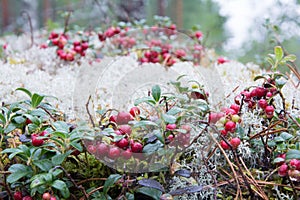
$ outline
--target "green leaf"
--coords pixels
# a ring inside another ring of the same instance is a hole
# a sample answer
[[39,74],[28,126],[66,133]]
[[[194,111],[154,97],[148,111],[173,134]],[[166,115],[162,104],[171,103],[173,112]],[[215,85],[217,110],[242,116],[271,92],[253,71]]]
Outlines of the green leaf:
[[143,121],[138,121],[138,122],[134,124],[134,128],[142,127],[147,126],[153,126],[158,127],[158,125],[154,122],[146,120],[141,120]]
[[136,193],[140,193],[148,196],[151,197],[155,200],[159,200],[162,194],[163,193],[159,190],[153,188],[145,187],[140,187],[142,188],[138,188],[136,191]]
[[60,191],[60,192],[64,198],[69,198],[70,194],[69,190],[65,182],[64,182],[60,180],[56,180],[52,183],[52,187]]
[[4,125],[6,123],[6,119],[4,115],[1,113],[0,114],[0,120]]
[[52,160],[47,159],[44,159],[40,160],[36,160],[32,163],[41,169],[43,171],[49,171],[53,166],[52,162],[50,161]]
[[164,145],[158,140],[154,143],[150,143],[145,145],[143,149],[143,153],[150,154],[157,151],[159,149],[163,147]]
[[280,157],[278,157],[274,159],[273,162],[275,164],[280,163],[285,161],[286,160]]
[[255,81],[261,79],[265,79],[266,81],[266,78],[264,76],[260,75],[256,76],[253,80]]
[[176,119],[177,119],[175,116],[167,114],[163,114],[162,116],[164,121],[168,124],[172,124],[176,123]]
[[280,89],[286,84],[287,80],[283,78],[280,78],[275,80],[276,86],[280,88]]
[[66,157],[70,155],[70,152],[69,152],[62,154],[58,154],[52,157],[51,162],[52,160],[53,165],[57,166],[55,165],[61,165],[61,164],[66,158]]
[[152,188],[159,190],[163,192],[165,191],[163,187],[158,181],[151,179],[141,179],[143,180],[139,180],[138,183],[139,185],[147,187]]
[[173,107],[166,113],[170,115],[175,115],[183,111],[183,109],[176,106]]
[[275,57],[277,61],[280,61],[283,57],[284,53],[283,55],[283,51],[281,47],[279,46],[275,46],[274,49]]
[[152,96],[157,103],[160,99],[161,95],[161,88],[157,85],[156,85],[152,87]]
[[7,177],[7,181],[10,183],[13,183],[26,176],[28,176],[32,175],[33,171],[32,171],[31,167],[21,164],[15,164],[13,165],[7,170],[11,172],[11,174]]
[[296,57],[297,59],[296,55],[292,54],[285,56],[283,59],[284,62],[288,62],[286,61],[292,62],[296,61]]
[[32,96],[31,92],[28,90],[24,88],[17,88],[16,91],[21,91],[25,93],[31,98]]
[[135,107],[136,106],[142,103],[146,103],[150,105],[155,105],[156,102],[155,101],[152,97],[145,97],[137,99],[136,99],[134,103]]
[[32,177],[31,180],[30,189],[32,189],[42,185],[46,183],[46,181],[44,177],[45,175],[45,173],[41,174],[38,174]]
[[22,116],[17,116],[12,119],[18,124],[22,124],[27,120]]
[[12,123],[11,123],[4,129],[4,133],[7,134],[14,130],[15,128],[16,130],[16,125]]
[[34,109],[35,108],[41,103],[44,98],[45,97],[38,94],[34,93],[31,98],[31,105]]
[[62,121],[57,121],[53,123],[54,128],[55,126],[56,131],[61,132],[68,133],[69,131],[69,126],[66,122]]
[[271,66],[274,66],[275,64],[274,60],[270,57],[267,57],[266,60]]
[[125,195],[127,200],[134,200],[134,194],[128,193],[127,191],[126,195]]
[[122,175],[118,174],[111,174],[107,179],[104,184],[103,190],[104,194],[108,194],[107,193],[110,187],[114,185],[118,180],[122,178]]
[[293,138],[293,135],[290,134],[286,132],[282,132],[280,135],[280,137],[284,139],[286,141],[287,141]]
[[300,150],[292,149],[290,149],[286,154],[286,160],[296,159],[300,159]]

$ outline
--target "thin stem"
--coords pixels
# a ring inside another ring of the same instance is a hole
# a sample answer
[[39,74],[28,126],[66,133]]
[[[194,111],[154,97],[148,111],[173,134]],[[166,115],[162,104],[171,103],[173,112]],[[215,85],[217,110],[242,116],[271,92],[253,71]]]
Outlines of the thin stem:
[[83,192],[84,196],[84,199],[88,200],[88,196],[89,196],[86,192],[83,186],[82,185],[78,185],[68,172],[61,166],[58,166],[54,167],[54,170],[59,168],[63,170],[65,174],[77,189],[79,189]]
[[91,113],[90,115],[89,107],[89,103],[91,99],[91,95],[90,95],[86,104],[86,108],[88,115],[93,127],[95,127],[95,123],[94,122]]

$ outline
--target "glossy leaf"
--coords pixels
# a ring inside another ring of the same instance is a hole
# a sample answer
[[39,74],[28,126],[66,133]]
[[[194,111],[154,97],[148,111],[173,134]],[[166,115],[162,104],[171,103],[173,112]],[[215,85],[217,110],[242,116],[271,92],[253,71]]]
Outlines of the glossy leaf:
[[103,190],[104,194],[108,194],[107,193],[110,187],[112,187],[118,180],[122,178],[122,175],[118,174],[111,174],[107,179],[104,184]]
[[69,198],[70,194],[69,190],[65,182],[64,182],[60,180],[56,180],[52,183],[52,187],[60,191],[60,192],[64,198]]
[[163,192],[165,191],[163,187],[158,181],[151,179],[143,179],[141,180],[140,181],[139,179],[138,184],[146,187],[153,188],[159,190]]
[[31,104],[33,108],[36,108],[41,103],[44,98],[45,97],[38,94],[34,93],[31,98]]
[[277,61],[280,61],[283,57],[284,54],[282,48],[279,46],[275,46],[274,49],[275,57]]
[[178,189],[174,191],[173,191],[169,193],[173,196],[176,196],[186,194],[196,193],[202,191],[203,189],[203,187],[201,186],[189,186],[187,187]]
[[28,95],[31,99],[32,95],[30,91],[24,88],[17,88],[16,91],[21,91]]
[[11,172],[11,173],[7,178],[7,182],[12,183],[13,183],[26,176],[28,176],[32,174],[33,172],[31,168],[31,167],[21,164],[15,164],[13,165],[7,170]]
[[286,160],[296,159],[300,159],[300,150],[292,149],[290,149],[286,154]]
[[136,193],[140,193],[148,196],[151,197],[155,200],[159,200],[162,194],[163,193],[159,190],[153,188],[145,187],[140,187],[142,188],[138,188],[136,191]]
[[157,85],[156,85],[152,87],[152,95],[153,99],[157,102],[160,100],[161,94],[161,88]]

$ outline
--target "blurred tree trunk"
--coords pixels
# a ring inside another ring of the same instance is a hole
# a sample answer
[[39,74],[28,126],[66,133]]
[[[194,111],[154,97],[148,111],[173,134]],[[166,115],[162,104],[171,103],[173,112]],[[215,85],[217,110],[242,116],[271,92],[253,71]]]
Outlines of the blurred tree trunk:
[[182,29],[183,27],[183,4],[182,0],[176,0],[176,21],[178,28]]
[[6,28],[9,24],[9,13],[8,0],[2,0],[2,12],[3,28]]
[[44,22],[44,26],[46,25],[49,18],[51,18],[51,4],[50,0],[45,0],[43,1],[44,5],[43,4],[44,11],[43,16]]
[[[23,11],[27,12],[30,17],[31,23],[34,30],[38,28],[39,28],[38,13],[37,14],[38,8],[38,1],[36,0],[22,0],[22,11]],[[24,31],[28,31],[30,30],[29,21],[26,21],[27,17],[26,15],[24,16],[23,14],[23,16],[25,20],[23,20],[29,23],[24,23],[23,28]]]
[[130,21],[144,19],[146,18],[145,5],[145,1],[143,0],[122,0],[118,3],[117,7],[118,6],[120,12],[115,12],[117,15],[118,20],[123,21]]
[[165,0],[157,0],[158,8],[158,15],[161,16],[165,16],[166,3]]

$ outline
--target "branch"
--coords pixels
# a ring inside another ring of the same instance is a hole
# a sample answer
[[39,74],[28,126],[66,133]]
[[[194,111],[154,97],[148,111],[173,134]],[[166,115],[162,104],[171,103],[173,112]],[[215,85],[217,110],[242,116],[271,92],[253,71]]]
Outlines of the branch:
[[89,116],[89,118],[91,122],[93,127],[95,127],[95,124],[93,120],[92,115],[91,115],[88,107],[89,105],[89,103],[91,99],[91,95],[90,95],[86,104],[86,109]]

